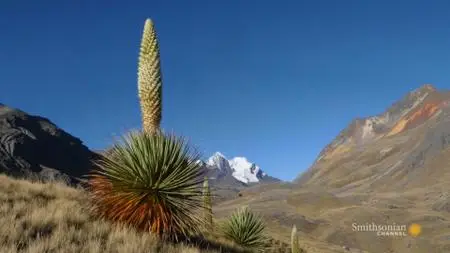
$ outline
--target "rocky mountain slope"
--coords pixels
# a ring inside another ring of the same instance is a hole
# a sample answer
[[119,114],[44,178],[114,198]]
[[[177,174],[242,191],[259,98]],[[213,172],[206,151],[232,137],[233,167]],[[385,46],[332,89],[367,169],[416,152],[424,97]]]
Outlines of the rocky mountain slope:
[[401,100],[393,105],[385,112],[377,116],[355,120],[334,139],[320,154],[315,163],[309,170],[298,178],[297,182],[303,185],[319,185],[340,191],[357,192],[401,190],[430,186],[446,182],[446,177],[450,171],[448,164],[444,162],[445,158],[450,152],[450,92],[440,92],[430,85],[425,85],[411,92]]
[[[431,85],[424,85],[408,94],[381,114],[373,117],[355,119],[321,152],[313,165],[292,183],[286,183],[255,186],[241,191],[242,197],[221,203],[215,207],[216,214],[222,217],[230,213],[235,207],[245,204],[266,216],[273,234],[279,235],[280,239],[289,240],[289,232],[292,224],[296,224],[302,234],[302,243],[306,249],[320,249],[320,252],[337,252],[336,246],[347,252],[396,253],[450,253],[450,93],[446,91],[439,91]],[[408,235],[406,230],[406,236],[379,236],[377,231],[356,231],[353,226],[368,224],[385,225],[400,224],[407,227],[414,223],[419,224],[422,228],[421,234],[416,237]]]
[[22,111],[0,104],[0,173],[5,173],[9,175],[20,176],[38,175],[41,177],[50,179],[57,177],[63,177],[69,180],[79,177],[87,173],[91,167],[91,160],[98,156],[83,145],[82,141],[59,128],[47,119],[42,117],[30,115]]

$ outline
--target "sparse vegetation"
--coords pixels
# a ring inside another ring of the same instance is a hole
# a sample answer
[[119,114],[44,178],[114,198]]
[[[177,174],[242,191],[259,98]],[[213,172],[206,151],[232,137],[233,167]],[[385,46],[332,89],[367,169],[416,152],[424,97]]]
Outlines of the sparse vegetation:
[[168,253],[214,253],[223,252],[238,253],[244,251],[225,239],[211,236],[189,241],[184,240],[177,243],[161,240],[156,236],[150,233],[143,233],[130,226],[115,224],[103,219],[98,219],[91,212],[88,194],[85,190],[72,188],[58,182],[46,183],[32,182],[28,180],[19,180],[10,178],[4,175],[0,175],[0,226],[0,248],[2,253],[16,253],[20,252],[33,253],[55,252],[74,253],[116,253],[120,252],[135,253],[161,252]]
[[268,238],[265,233],[265,225],[262,218],[258,215],[254,213],[247,207],[243,207],[235,211],[229,218],[229,219],[222,224],[222,229],[224,234],[226,238],[233,241],[237,244],[249,250],[258,251],[262,252],[267,246],[267,242]]

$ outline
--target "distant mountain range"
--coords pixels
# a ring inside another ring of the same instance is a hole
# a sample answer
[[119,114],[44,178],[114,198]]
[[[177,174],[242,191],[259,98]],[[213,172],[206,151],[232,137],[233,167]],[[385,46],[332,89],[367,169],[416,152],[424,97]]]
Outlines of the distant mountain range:
[[236,157],[228,160],[222,153],[217,152],[204,161],[199,161],[205,170],[215,194],[214,201],[222,201],[228,199],[237,197],[240,191],[255,185],[267,184],[279,182],[282,180],[269,176],[264,172],[255,164],[250,162],[244,157]]
[[247,185],[259,183],[274,182],[281,181],[268,175],[264,172],[254,163],[249,162],[246,157],[235,157],[229,160],[220,152],[216,152],[209,158],[205,161],[199,161],[204,166],[208,169],[209,179],[219,181],[231,176],[235,180],[239,182]]
[[[99,157],[99,152],[90,151],[79,139],[59,128],[47,118],[30,115],[20,110],[0,104],[0,172],[18,176],[29,176],[30,174],[52,178],[56,177],[75,178],[87,174],[91,168],[91,160]],[[244,157],[236,157],[228,161],[221,153],[217,152],[206,161],[199,161],[202,165],[210,179],[212,185],[228,195],[233,195],[241,189],[254,184],[280,181],[267,175],[255,164],[250,162]]]

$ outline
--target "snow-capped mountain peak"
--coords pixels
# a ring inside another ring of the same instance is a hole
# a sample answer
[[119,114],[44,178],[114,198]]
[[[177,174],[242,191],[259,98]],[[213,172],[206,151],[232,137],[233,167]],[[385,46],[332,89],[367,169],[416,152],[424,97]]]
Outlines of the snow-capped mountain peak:
[[228,161],[222,153],[218,152],[217,152],[207,160],[206,164],[209,166],[216,166],[221,170],[225,170],[230,169],[230,165],[229,165]]
[[206,163],[209,167],[213,167],[218,169],[222,171],[230,171],[233,177],[239,181],[247,184],[250,183],[258,183],[262,177],[264,177],[267,175],[255,164],[250,162],[244,157],[235,157],[229,160],[227,160],[225,156],[221,152],[217,152],[208,159]]
[[226,159],[225,155],[223,155],[223,154],[219,152],[215,152],[209,159]]

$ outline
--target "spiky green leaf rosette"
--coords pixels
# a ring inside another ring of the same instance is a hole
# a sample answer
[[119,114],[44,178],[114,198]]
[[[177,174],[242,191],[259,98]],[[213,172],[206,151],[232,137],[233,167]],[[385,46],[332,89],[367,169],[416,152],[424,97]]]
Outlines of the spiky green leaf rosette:
[[184,140],[173,135],[162,134],[151,134],[143,132],[133,132],[123,138],[123,142],[118,142],[97,164],[99,168],[90,175],[89,182],[91,189],[91,197],[94,204],[93,211],[102,217],[115,221],[122,222],[153,233],[176,238],[180,235],[185,236],[198,233],[204,222],[201,217],[202,197],[201,184],[203,180],[203,172],[197,162],[199,155],[192,151]]
[[261,217],[253,212],[247,207],[243,207],[235,211],[226,222],[222,224],[222,230],[225,236],[239,245],[245,248],[252,250],[259,251],[263,251],[265,246],[267,242],[267,238],[265,234],[265,225]]

